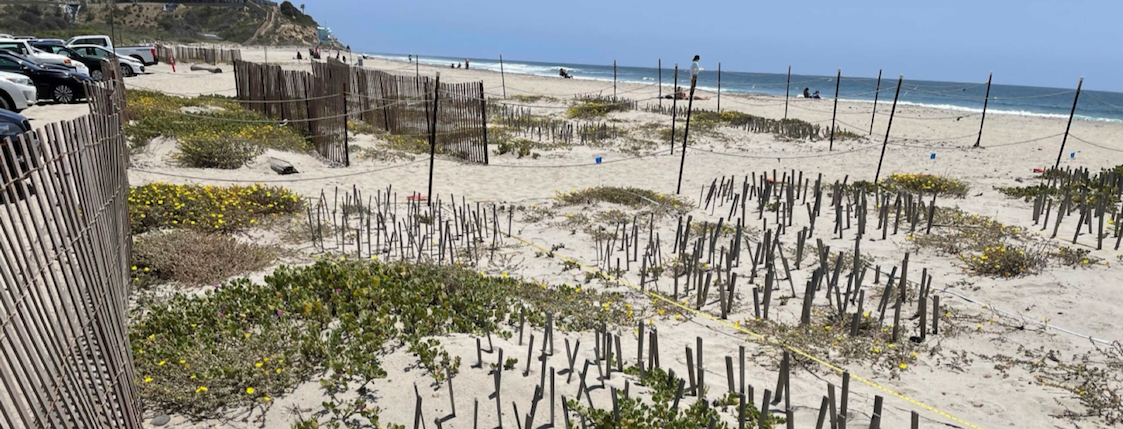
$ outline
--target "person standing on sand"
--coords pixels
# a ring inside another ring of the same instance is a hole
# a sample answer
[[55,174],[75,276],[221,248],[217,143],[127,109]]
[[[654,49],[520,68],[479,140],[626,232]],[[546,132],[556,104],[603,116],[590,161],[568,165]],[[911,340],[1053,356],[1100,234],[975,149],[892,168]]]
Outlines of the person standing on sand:
[[464,64],[464,69],[469,69],[469,61],[466,57],[465,59]]
[[412,63],[412,54],[410,54],[409,57],[409,62]]
[[700,60],[700,56],[699,55],[695,55],[692,63],[691,70],[692,76],[697,76],[700,72],[704,70],[699,66],[698,61]]

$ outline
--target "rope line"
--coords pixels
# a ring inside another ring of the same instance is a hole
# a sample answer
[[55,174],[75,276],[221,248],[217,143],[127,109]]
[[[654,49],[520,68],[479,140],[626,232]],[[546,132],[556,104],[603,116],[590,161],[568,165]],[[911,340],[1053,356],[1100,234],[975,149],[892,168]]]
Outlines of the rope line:
[[1109,147],[1086,140],[1079,137],[1075,135],[1070,133],[1069,136],[1076,140],[1090,145],[1098,148],[1115,152],[1123,152],[1123,150]]
[[205,181],[212,181],[239,183],[289,183],[315,181],[328,180],[361,175],[390,170],[428,161],[424,159],[393,166],[351,172],[343,174],[328,176],[305,178],[283,179],[256,179],[252,180],[229,178],[204,177],[148,170],[136,168],[130,168],[129,170],[155,175]]

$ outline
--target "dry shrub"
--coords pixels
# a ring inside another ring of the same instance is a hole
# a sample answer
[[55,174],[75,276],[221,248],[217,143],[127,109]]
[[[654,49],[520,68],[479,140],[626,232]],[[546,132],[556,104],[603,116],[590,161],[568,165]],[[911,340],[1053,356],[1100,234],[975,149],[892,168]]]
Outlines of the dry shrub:
[[202,285],[219,283],[231,277],[261,270],[267,267],[276,256],[275,250],[269,247],[239,242],[233,238],[216,234],[204,233],[188,230],[177,230],[165,233],[157,233],[135,239],[133,251],[133,281],[138,288],[159,283],[173,282],[184,285]]
[[1085,409],[1079,412],[1065,408],[1064,412],[1054,417],[1067,419],[1077,427],[1077,421],[1092,421],[1096,427],[1111,426],[1123,421],[1123,345],[1117,342],[1106,347],[1092,343],[1093,350],[1080,354],[1074,351],[1070,358],[1065,358],[1063,350],[1047,350],[1041,347],[1035,349],[1019,346],[1016,354],[1012,356],[998,355],[990,356],[978,355],[983,358],[993,361],[1002,378],[1010,378],[1012,369],[1019,368],[1029,373],[1036,384],[1063,390],[1079,401]]
[[260,144],[250,140],[238,137],[222,135],[192,135],[180,138],[177,146],[179,153],[175,155],[176,161],[180,166],[194,168],[237,169],[247,164],[265,151]]
[[[990,217],[967,213],[955,208],[937,207],[934,216],[932,234],[918,232],[905,237],[919,249],[924,248],[934,249],[940,253],[956,255],[966,252],[977,252],[989,247],[995,247],[1008,240],[1023,238],[1024,232],[1017,227],[1009,227]],[[927,212],[921,211],[918,226],[927,224]]]
[[[892,343],[891,327],[879,327],[877,316],[871,311],[866,311],[859,319],[857,336],[848,335],[852,318],[840,315],[832,310],[815,310],[810,324],[802,326],[767,320],[746,320],[743,326],[750,330],[775,339],[777,344],[787,348],[798,348],[814,356],[831,356],[834,361],[843,364],[857,363],[888,372],[891,378],[896,378],[917,360],[918,354],[923,353],[928,349],[927,345],[915,343],[906,339],[899,343]],[[797,354],[792,354],[797,367],[815,368],[814,362]],[[766,354],[771,361],[778,359],[777,354]]]
[[660,208],[662,212],[673,212],[684,213],[690,209],[692,203],[684,199],[640,188],[627,187],[599,186],[592,188],[588,188],[567,193],[560,193],[554,198],[563,205],[570,205],[591,204],[597,202],[604,202],[623,205],[634,208],[643,208],[647,207]]
[[566,110],[566,114],[569,118],[580,119],[590,119],[603,117],[612,112],[622,112],[632,110],[632,105],[631,101],[621,98],[616,100],[608,96],[591,95],[575,99],[575,105]]
[[1097,265],[1103,260],[1090,255],[1091,251],[1087,249],[1079,249],[1068,247],[1061,247],[1056,251],[1050,253],[1050,256],[1062,265],[1075,268],[1080,267],[1086,268]]
[[919,194],[931,195],[935,193],[939,196],[949,196],[963,199],[971,188],[965,181],[932,174],[914,173],[912,174],[892,174],[882,185],[892,191],[902,191]]
[[1031,249],[1016,245],[1003,243],[992,247],[986,247],[979,255],[960,255],[960,259],[965,263],[964,271],[977,275],[996,277],[1016,277],[1037,273],[1046,266],[1047,255],[1039,249]]

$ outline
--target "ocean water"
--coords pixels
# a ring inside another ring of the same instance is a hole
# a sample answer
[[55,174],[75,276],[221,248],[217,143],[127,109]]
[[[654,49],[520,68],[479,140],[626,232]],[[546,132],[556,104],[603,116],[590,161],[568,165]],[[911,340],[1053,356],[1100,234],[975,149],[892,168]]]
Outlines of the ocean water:
[[[1052,88],[1000,84],[996,81],[991,87],[988,113],[1068,118],[1075,94],[1075,85],[1071,88]],[[906,76],[900,92],[899,104],[913,104],[972,112],[982,112],[987,87],[986,82],[953,82],[910,80]],[[783,73],[764,73],[721,70],[721,89],[723,93],[763,94],[784,97],[788,76]],[[564,68],[576,78],[611,82],[613,78],[613,65],[598,65],[524,61],[504,59],[503,72],[557,77],[558,68]],[[879,91],[877,77],[853,77],[843,75],[839,87],[840,100],[873,101],[876,93],[879,104],[893,102],[898,76],[882,76]],[[1123,122],[1123,93],[1082,90],[1077,104],[1076,118],[1088,120]],[[821,76],[792,74],[790,88],[791,97],[801,97],[804,87],[813,92],[818,90],[824,99],[834,98],[835,76]],[[659,69],[655,67],[633,67],[617,66],[616,77],[619,82],[654,84],[659,80]],[[717,66],[703,61],[697,84],[699,89],[716,91],[718,86]],[[471,68],[500,71],[499,59],[469,58]],[[462,62],[464,58],[421,56],[420,64],[442,66]],[[662,77],[665,93],[672,90],[673,62],[663,61]],[[680,62],[679,83],[685,89],[689,87],[689,61]],[[406,61],[408,57],[403,54],[370,54],[378,58]]]

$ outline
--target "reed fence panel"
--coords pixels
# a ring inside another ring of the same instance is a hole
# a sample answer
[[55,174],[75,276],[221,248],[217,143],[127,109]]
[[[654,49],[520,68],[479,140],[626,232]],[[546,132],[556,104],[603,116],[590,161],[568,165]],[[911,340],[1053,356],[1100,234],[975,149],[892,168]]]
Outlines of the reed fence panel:
[[128,148],[117,111],[123,96],[123,85],[109,81],[87,86],[92,114],[74,120],[50,124],[39,131],[4,140],[0,148],[0,282],[0,395],[0,428],[141,428],[140,411],[126,325],[131,236],[127,203],[129,188],[127,173]]
[[203,62],[209,64],[214,65],[220,62],[225,63],[233,63],[241,60],[241,54],[239,49],[226,49],[199,47],[173,46],[157,45],[155,54],[157,59],[165,64],[170,64],[173,58],[179,62]]
[[[312,62],[312,72],[288,71],[275,66],[242,61],[235,61],[235,77],[239,100],[248,108],[298,127],[309,137],[317,152],[328,160],[349,166],[349,150],[347,142],[347,121],[363,122],[392,134],[428,142],[435,81],[427,77],[398,76],[379,71],[353,67],[337,62]],[[438,103],[436,140],[438,152],[469,161],[487,164],[486,105],[482,82],[440,84],[441,99]]]

